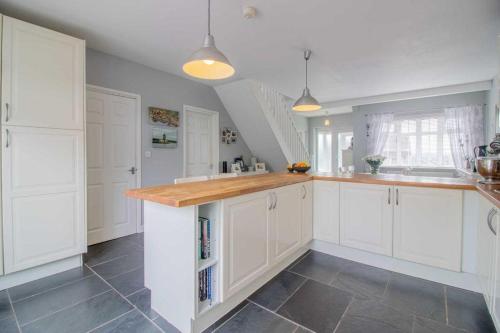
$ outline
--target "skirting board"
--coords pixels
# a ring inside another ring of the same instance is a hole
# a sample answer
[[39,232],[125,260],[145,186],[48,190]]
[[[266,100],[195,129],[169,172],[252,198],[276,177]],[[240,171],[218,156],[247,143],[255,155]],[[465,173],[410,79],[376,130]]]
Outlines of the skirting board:
[[464,289],[476,292],[481,292],[479,286],[476,276],[470,273],[455,272],[447,270],[410,262],[394,258],[367,252],[319,240],[313,240],[309,245],[311,249],[328,254],[372,266],[403,274],[420,278]]
[[0,277],[0,290],[2,290],[29,282],[55,274],[74,268],[82,266],[82,255],[77,255],[57,261],[21,271],[5,275]]

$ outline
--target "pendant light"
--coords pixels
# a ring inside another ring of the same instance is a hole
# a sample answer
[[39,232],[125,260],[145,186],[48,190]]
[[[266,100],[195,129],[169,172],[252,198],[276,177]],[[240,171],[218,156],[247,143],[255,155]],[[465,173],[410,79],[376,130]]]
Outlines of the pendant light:
[[325,127],[329,127],[331,124],[330,119],[328,117],[328,113],[325,109],[325,116],[324,125]]
[[204,41],[203,47],[196,51],[191,56],[183,66],[183,71],[190,76],[201,79],[214,80],[224,79],[230,77],[236,72],[227,58],[216,47],[214,38],[211,34],[211,14],[211,2],[208,0],[208,32]]
[[307,49],[304,52],[304,57],[306,65],[305,69],[306,77],[306,85],[303,91],[302,95],[294,104],[292,108],[295,111],[301,112],[316,111],[322,108],[318,102],[310,93],[308,86],[308,62],[311,55],[311,51]]

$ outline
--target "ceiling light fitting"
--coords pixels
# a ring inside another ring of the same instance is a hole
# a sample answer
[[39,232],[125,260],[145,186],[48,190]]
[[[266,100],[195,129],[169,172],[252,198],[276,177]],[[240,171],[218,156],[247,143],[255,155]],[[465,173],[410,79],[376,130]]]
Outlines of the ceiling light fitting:
[[308,62],[310,58],[311,54],[310,50],[306,49],[304,52],[305,66],[305,81],[306,85],[303,91],[302,95],[294,104],[292,108],[294,111],[303,112],[316,111],[322,108],[319,103],[310,93],[308,86]]
[[183,66],[183,71],[190,76],[201,79],[212,80],[216,80],[228,78],[234,75],[235,70],[229,61],[224,55],[223,53],[216,48],[214,38],[211,32],[211,2],[208,0],[208,32],[206,36],[202,47],[192,54],[185,64]]

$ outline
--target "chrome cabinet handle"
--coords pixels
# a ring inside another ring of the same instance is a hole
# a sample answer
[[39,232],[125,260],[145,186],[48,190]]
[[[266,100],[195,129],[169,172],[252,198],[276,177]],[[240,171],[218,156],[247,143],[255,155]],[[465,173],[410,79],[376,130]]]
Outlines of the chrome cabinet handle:
[[399,205],[399,192],[397,188],[396,191],[396,205]]
[[270,198],[269,203],[268,210],[272,210],[272,209],[274,202],[273,198],[273,194],[271,191],[269,194],[269,200]]
[[497,214],[497,210],[493,208],[489,212],[487,220],[488,226],[492,233],[495,235],[497,234],[492,225],[492,221],[493,217]]
[[273,192],[274,198],[274,204],[272,209],[274,210],[276,208],[278,200],[277,196],[275,192]]
[[388,205],[392,204],[391,203],[391,188],[389,188],[388,191]]
[[10,132],[9,134],[9,129],[6,129],[6,148],[9,148],[10,143],[9,140]]
[[305,186],[306,185],[302,185],[303,193],[304,193],[302,197],[302,199],[305,199],[307,195],[307,190]]
[[5,103],[6,110],[5,121],[6,122],[10,121],[9,120],[9,103]]
[[138,168],[132,167],[127,171],[129,172],[133,175],[136,173],[137,169]]

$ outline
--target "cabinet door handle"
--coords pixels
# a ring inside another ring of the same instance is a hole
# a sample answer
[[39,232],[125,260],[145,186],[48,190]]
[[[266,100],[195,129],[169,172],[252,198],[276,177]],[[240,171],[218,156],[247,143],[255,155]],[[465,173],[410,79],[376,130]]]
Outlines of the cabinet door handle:
[[399,192],[397,188],[396,191],[396,205],[399,205]]
[[305,186],[303,185],[302,184],[303,194],[302,199],[305,199],[307,195],[307,190]]
[[5,118],[5,122],[8,122],[9,120],[9,103],[5,103],[6,111]]
[[273,193],[271,193],[273,192],[269,193],[269,203],[268,210],[272,210],[273,204]]
[[6,129],[6,148],[9,148],[10,143],[9,140],[10,135],[9,130],[10,129]]
[[493,208],[489,212],[487,220],[488,226],[493,234],[495,235],[497,234],[495,230],[492,225],[492,221],[493,217],[497,214],[497,210]]
[[278,200],[278,198],[275,192],[273,192],[274,198],[275,198],[274,201],[273,210],[276,208]]
[[388,205],[392,204],[391,203],[391,188],[389,188],[388,191]]

